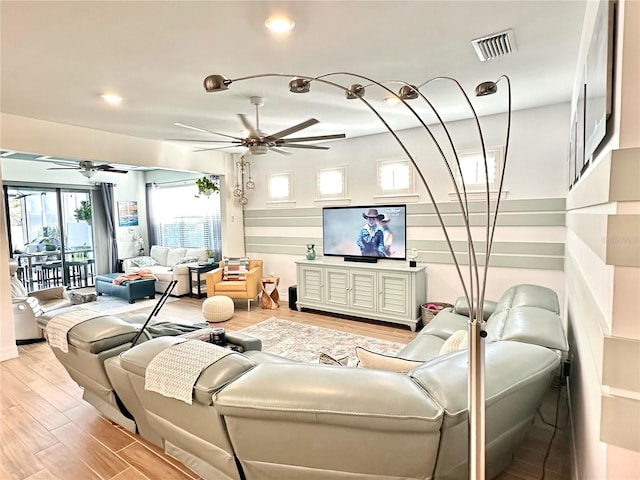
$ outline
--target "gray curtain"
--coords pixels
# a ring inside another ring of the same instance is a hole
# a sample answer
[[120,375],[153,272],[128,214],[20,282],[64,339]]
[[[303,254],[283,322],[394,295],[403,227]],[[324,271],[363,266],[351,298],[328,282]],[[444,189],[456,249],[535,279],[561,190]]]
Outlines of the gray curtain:
[[118,251],[116,237],[115,221],[113,199],[113,183],[99,183],[102,195],[103,205],[106,222],[111,254],[110,263],[110,272],[118,272]]
[[147,232],[149,243],[149,250],[152,245],[157,245],[157,238],[155,225],[156,213],[153,206],[153,202],[151,200],[151,191],[155,188],[156,184],[154,183],[146,183],[145,186],[147,217]]

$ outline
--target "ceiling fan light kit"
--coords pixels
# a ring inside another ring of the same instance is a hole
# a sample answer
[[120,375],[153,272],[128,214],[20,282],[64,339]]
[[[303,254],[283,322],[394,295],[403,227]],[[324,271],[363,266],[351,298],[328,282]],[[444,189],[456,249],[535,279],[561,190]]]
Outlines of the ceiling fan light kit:
[[[244,138],[220,133],[199,127],[178,122],[174,123],[174,125],[200,132],[226,137],[233,140],[206,140],[184,139],[167,139],[174,141],[183,141],[201,143],[221,143],[227,145],[210,148],[202,148],[194,151],[204,151],[217,150],[235,147],[244,147],[253,155],[265,155],[271,151],[279,154],[291,155],[286,149],[291,148],[325,150],[330,147],[315,145],[305,145],[300,142],[308,142],[329,140],[345,138],[345,134],[336,134],[289,138],[290,135],[319,123],[318,119],[312,118],[273,134],[266,134],[260,128],[260,107],[264,105],[264,99],[259,96],[250,96],[249,101],[255,108],[255,123],[251,122],[245,114],[237,114],[247,134]],[[212,90],[227,89],[231,81],[219,75],[212,75],[205,79],[205,90],[208,83],[207,79],[216,78],[217,89]]]
[[72,166],[66,163],[57,163],[64,166],[58,167],[51,167],[46,170],[74,170],[79,171],[79,173],[89,179],[91,179],[96,173],[100,172],[119,173],[125,174],[129,171],[115,168],[108,164],[97,164],[91,161],[85,160],[87,161],[79,161],[76,166]]
[[[468,363],[468,411],[469,415],[468,442],[469,449],[468,477],[473,480],[485,480],[486,452],[485,444],[486,428],[484,353],[484,336],[483,304],[486,290],[488,269],[479,270],[479,266],[488,265],[495,231],[508,155],[512,108],[510,79],[504,75],[492,82],[482,82],[475,90],[477,97],[497,93],[497,82],[506,80],[508,103],[504,160],[499,178],[497,200],[492,208],[488,180],[489,175],[485,172],[486,186],[486,221],[484,227],[484,256],[481,251],[476,254],[470,219],[471,213],[464,183],[461,192],[454,174],[456,166],[460,171],[460,163],[456,147],[446,124],[435,107],[419,89],[434,81],[445,81],[453,83],[468,106],[475,124],[484,159],[485,170],[487,169],[486,149],[483,130],[477,113],[469,97],[457,80],[450,77],[434,77],[417,86],[404,82],[379,82],[365,76],[347,72],[335,72],[316,77],[296,76],[289,81],[289,90],[296,93],[308,93],[311,80],[341,89],[347,99],[359,99],[380,120],[409,159],[426,190],[446,241],[457,274],[470,309],[468,327],[469,338]],[[468,264],[468,272],[463,274],[460,262],[454,250],[450,235],[430,186],[407,145],[399,138],[398,134],[385,119],[381,111],[365,99],[363,86],[359,83],[346,87],[327,78],[337,76],[349,76],[376,86],[387,92],[388,97],[395,97],[420,124],[427,134],[430,143],[434,143],[447,170],[451,184],[455,191],[466,237]],[[424,119],[407,101],[419,97],[423,99],[437,118],[438,124],[446,133],[448,148],[444,149]],[[226,89],[231,83],[251,79],[274,77],[293,77],[285,74],[263,73],[226,81],[224,88],[206,89],[209,93]],[[402,87],[397,95],[384,83],[402,83]]]

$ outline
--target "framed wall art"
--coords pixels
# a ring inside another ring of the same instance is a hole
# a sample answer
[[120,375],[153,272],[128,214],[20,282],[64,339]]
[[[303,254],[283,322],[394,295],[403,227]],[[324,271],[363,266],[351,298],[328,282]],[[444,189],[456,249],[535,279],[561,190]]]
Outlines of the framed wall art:
[[136,201],[120,201],[122,202],[117,202],[118,210],[119,226],[121,227],[138,226],[138,207]]

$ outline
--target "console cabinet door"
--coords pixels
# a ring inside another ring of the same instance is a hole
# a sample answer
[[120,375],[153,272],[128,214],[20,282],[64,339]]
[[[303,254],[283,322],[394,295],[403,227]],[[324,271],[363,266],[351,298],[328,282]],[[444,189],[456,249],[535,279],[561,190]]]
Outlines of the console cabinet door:
[[350,304],[351,308],[372,313],[376,311],[377,305],[378,292],[377,283],[377,273],[374,271],[361,271],[353,270],[350,275],[350,286],[349,290],[350,296]]
[[299,286],[299,299],[306,302],[317,303],[324,303],[324,279],[323,277],[324,269],[320,267],[304,266],[300,266],[298,282]]
[[409,307],[411,303],[410,292],[410,278],[409,274],[395,273],[385,273],[379,272],[379,287],[380,303],[378,311],[381,313],[393,315],[400,318],[411,318]]
[[345,269],[331,268],[326,268],[326,302],[328,305],[344,307],[349,307],[349,270]]

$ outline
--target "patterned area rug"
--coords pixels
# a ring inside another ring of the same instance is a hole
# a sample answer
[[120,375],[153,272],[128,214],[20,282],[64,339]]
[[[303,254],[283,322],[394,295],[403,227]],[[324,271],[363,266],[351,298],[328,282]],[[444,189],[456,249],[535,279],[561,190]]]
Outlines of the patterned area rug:
[[[107,295],[103,295],[97,296],[96,301],[79,304],[82,308],[91,310],[96,312],[114,315],[129,312],[146,308],[150,308],[154,307],[160,298],[160,294],[156,294],[156,299],[145,299],[137,300],[132,305],[126,300],[118,297]],[[73,290],[77,292],[96,292],[92,287]],[[179,300],[178,298],[172,297],[167,298],[167,303]]]
[[273,317],[239,331],[261,338],[263,345],[263,351],[306,363],[318,363],[320,353],[325,353],[335,358],[349,356],[349,366],[355,366],[357,362],[355,347],[360,346],[375,352],[393,355],[405,346],[404,344],[354,334],[301,323],[283,320]]

